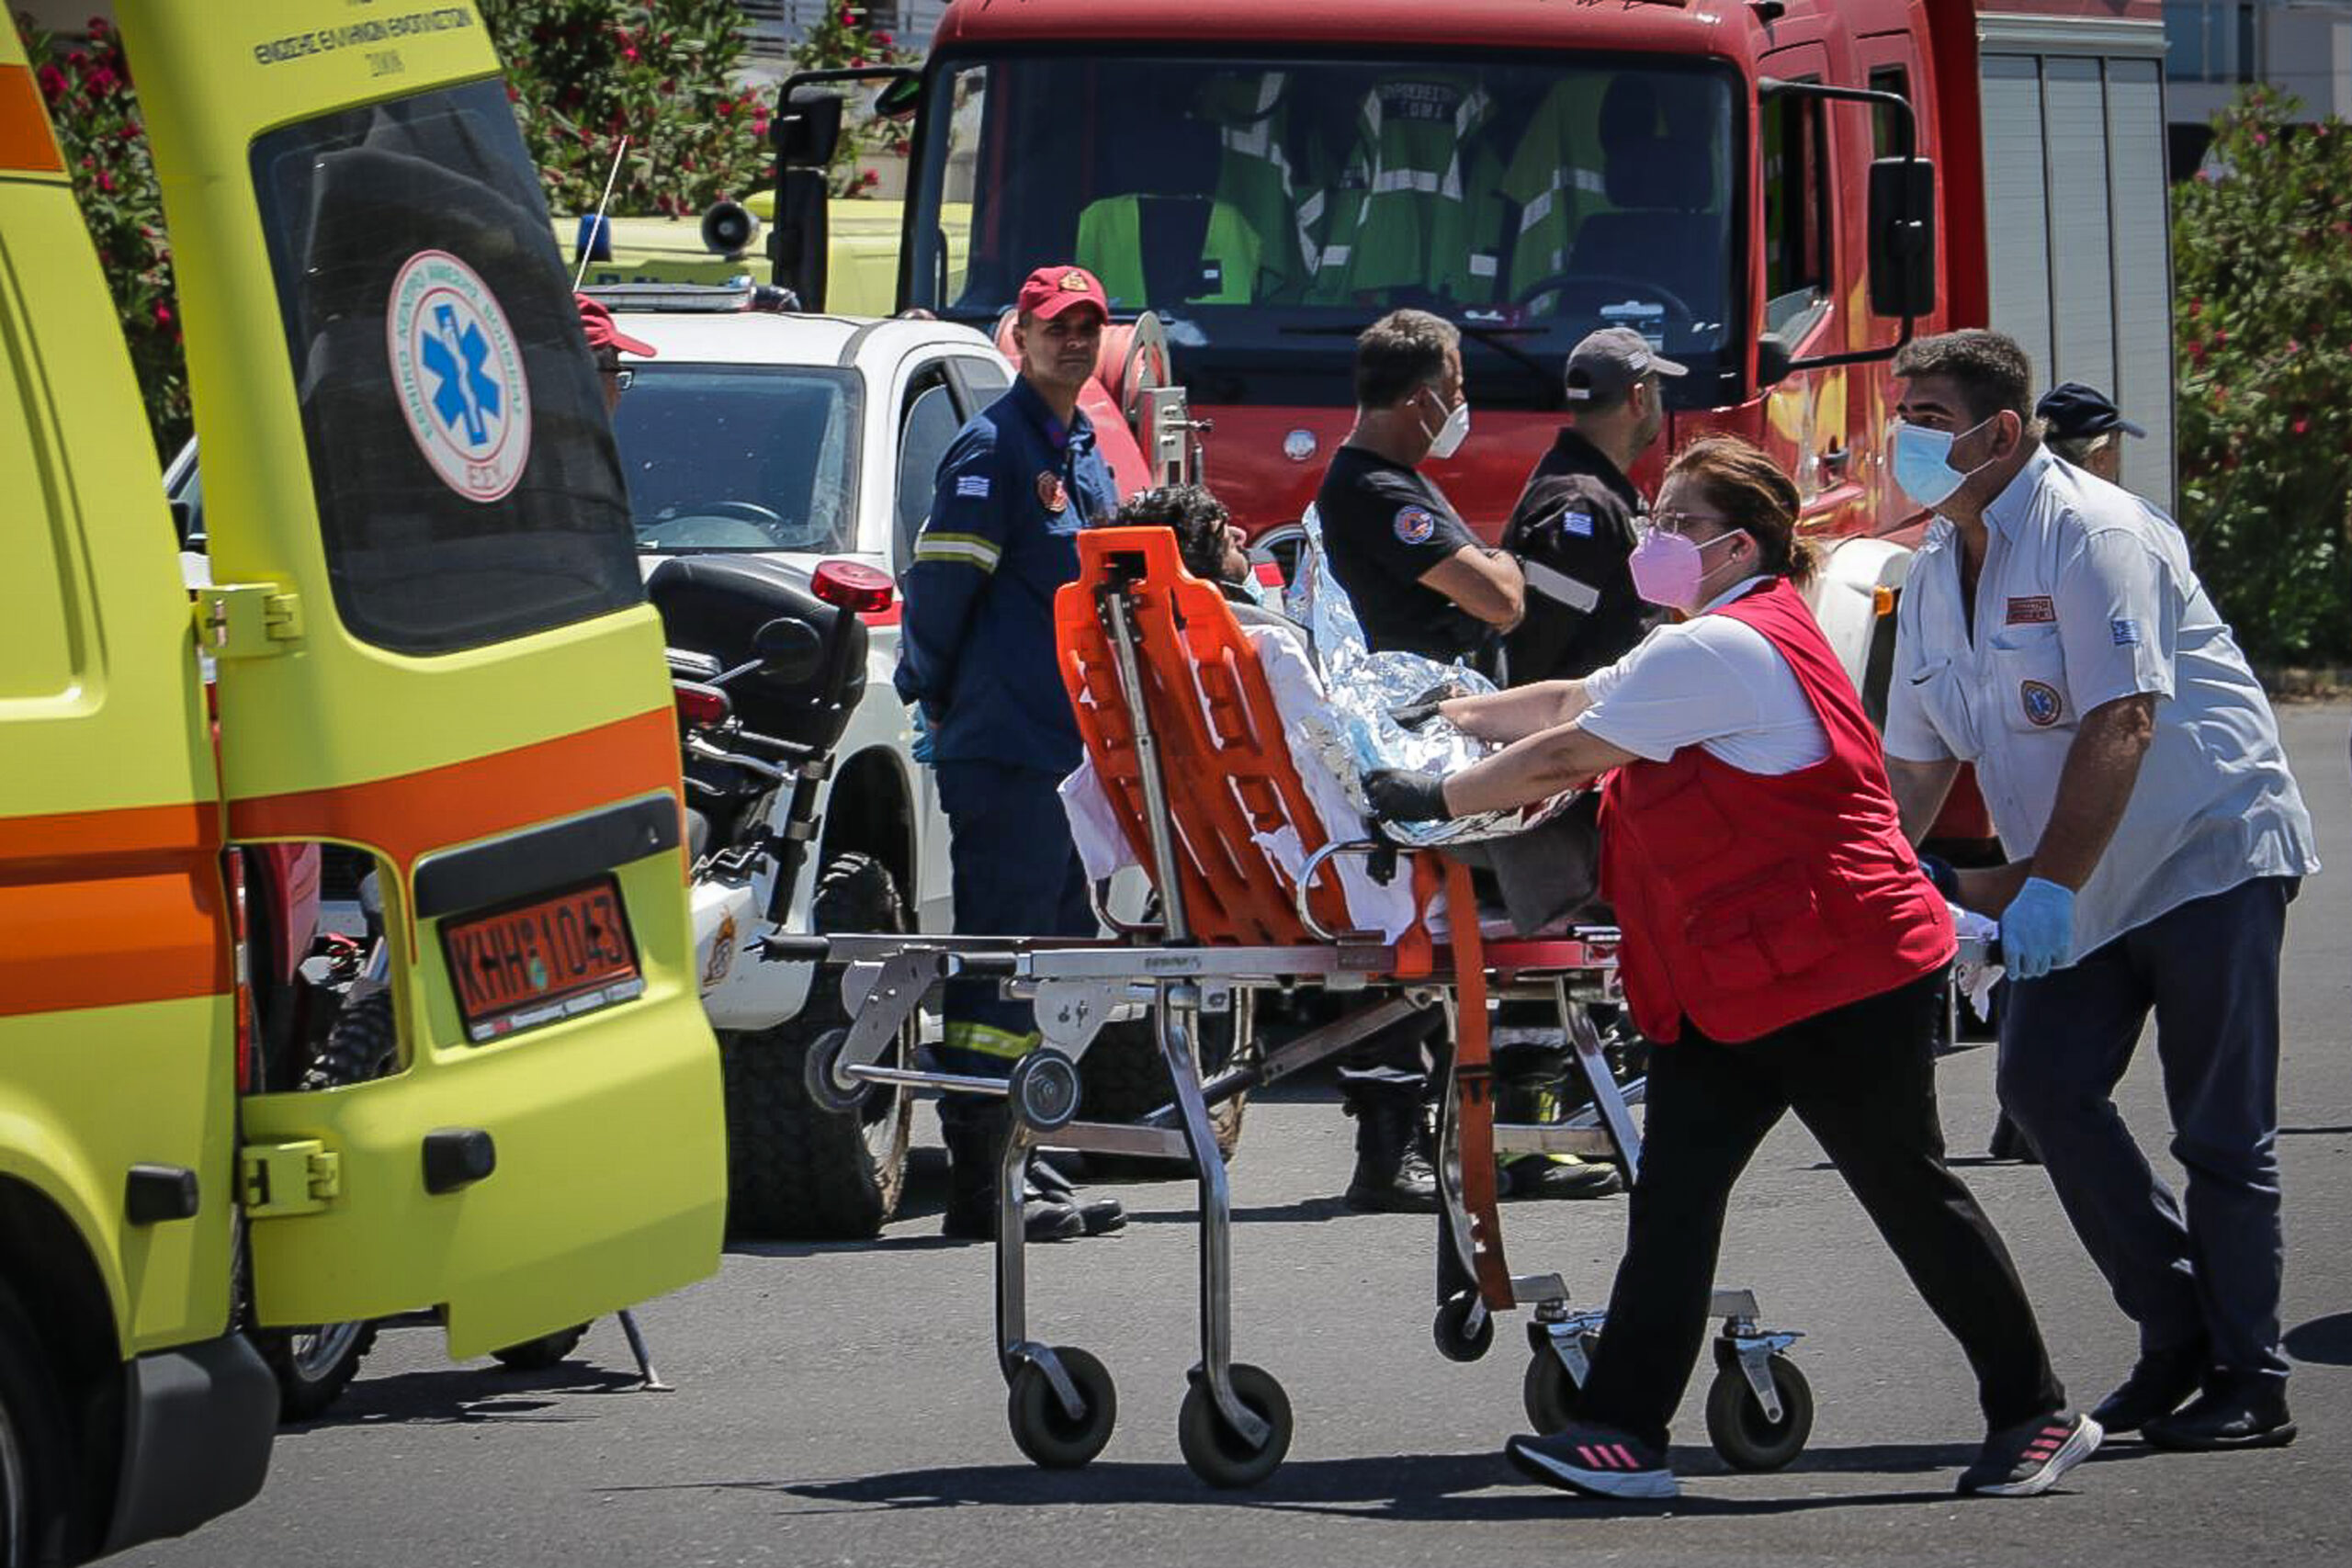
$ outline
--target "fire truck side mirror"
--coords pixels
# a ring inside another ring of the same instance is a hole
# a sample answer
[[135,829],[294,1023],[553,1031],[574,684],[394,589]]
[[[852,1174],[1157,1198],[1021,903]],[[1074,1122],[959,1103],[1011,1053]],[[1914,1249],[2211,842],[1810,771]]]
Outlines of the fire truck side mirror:
[[1916,317],[1932,313],[1936,299],[1935,271],[1934,171],[1929,159],[1895,157],[1874,160],[1869,170],[1869,271],[1872,311],[1882,316]]
[[782,112],[774,120],[771,134],[780,168],[823,170],[830,165],[839,147],[844,106],[842,95],[812,86],[791,87]]

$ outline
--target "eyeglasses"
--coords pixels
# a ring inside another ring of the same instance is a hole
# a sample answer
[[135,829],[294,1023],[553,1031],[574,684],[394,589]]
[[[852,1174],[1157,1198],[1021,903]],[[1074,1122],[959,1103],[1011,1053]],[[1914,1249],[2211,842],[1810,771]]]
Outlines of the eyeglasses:
[[631,367],[600,367],[600,374],[613,378],[619,391],[626,392],[633,386],[635,372]]
[[1687,536],[1694,525],[1709,525],[1719,530],[1728,530],[1736,526],[1727,518],[1675,511],[1671,512],[1652,512],[1645,519],[1646,527],[1657,531]]

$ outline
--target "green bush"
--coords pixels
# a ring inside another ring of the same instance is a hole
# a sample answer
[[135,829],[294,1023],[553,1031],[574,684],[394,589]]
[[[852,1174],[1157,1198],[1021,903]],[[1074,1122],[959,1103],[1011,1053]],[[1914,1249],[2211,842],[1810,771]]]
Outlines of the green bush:
[[2261,661],[2336,660],[2352,653],[2352,129],[2337,118],[2296,125],[2294,99],[2255,86],[2218,117],[2208,170],[2176,188],[2174,206],[2181,522],[2192,543],[2200,574],[2248,653]]
[[682,216],[700,212],[719,197],[741,199],[767,180],[769,112],[764,97],[730,81],[746,51],[741,12],[733,0],[482,0],[481,9],[507,73],[508,89],[552,210],[559,218],[594,210],[624,136],[628,144],[609,209],[616,214]]
[[184,443],[191,428],[184,355],[160,195],[119,37],[101,17],[90,20],[87,43],[64,51],[21,12],[16,21],[58,137],[64,160],[119,314],[159,454],[167,457]]

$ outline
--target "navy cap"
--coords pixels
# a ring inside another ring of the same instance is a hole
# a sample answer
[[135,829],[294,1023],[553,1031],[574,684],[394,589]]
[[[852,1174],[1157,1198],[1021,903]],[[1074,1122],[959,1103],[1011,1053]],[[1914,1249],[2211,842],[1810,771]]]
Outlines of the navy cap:
[[2136,437],[2144,437],[2147,432],[2140,426],[2123,418],[2109,397],[2083,382],[2062,383],[2044,395],[2036,407],[2036,415],[2047,423],[2049,434],[2060,439],[2083,439],[2119,430]]

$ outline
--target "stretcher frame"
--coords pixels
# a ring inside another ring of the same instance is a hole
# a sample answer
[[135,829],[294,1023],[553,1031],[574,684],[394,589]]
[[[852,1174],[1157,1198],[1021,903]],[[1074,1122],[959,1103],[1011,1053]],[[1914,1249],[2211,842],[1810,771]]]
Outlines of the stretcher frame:
[[[1466,869],[1438,855],[1373,841],[1317,841],[1277,908],[1261,889],[1208,886],[1202,870],[1236,831],[1204,822],[1204,792],[1170,787],[1171,764],[1197,764],[1216,724],[1254,735],[1250,778],[1208,795],[1259,801],[1259,827],[1278,820],[1323,839],[1282,738],[1263,674],[1216,591],[1184,574],[1167,529],[1102,529],[1080,536],[1080,577],[1057,602],[1063,664],[1088,750],[1160,896],[1160,919],[1095,939],[859,935],[770,939],[767,957],[842,962],[850,1027],[818,1043],[808,1057],[808,1089],[820,1104],[846,1111],[876,1084],[1005,1098],[1011,1112],[1001,1173],[995,1276],[997,1347],[1020,1445],[1042,1464],[1084,1464],[1107,1441],[1115,1399],[1093,1358],[1032,1339],[1026,1324],[1025,1174],[1040,1146],[1170,1160],[1191,1168],[1198,1185],[1200,1351],[1179,1427],[1187,1463],[1213,1484],[1253,1484],[1277,1468],[1290,1440],[1288,1403],[1272,1379],[1231,1357],[1231,1190],[1209,1108],[1330,1058],[1433,1000],[1442,1002],[1455,1045],[1440,1118],[1438,1172],[1442,1203],[1436,1344],[1451,1359],[1475,1359],[1490,1348],[1498,1314],[1531,1307],[1530,1416],[1574,1397],[1601,1313],[1576,1310],[1558,1274],[1512,1275],[1505,1259],[1495,1177],[1496,1155],[1566,1154],[1613,1160],[1630,1181],[1639,1173],[1641,1079],[1619,1085],[1589,1009],[1618,1000],[1616,929],[1593,925],[1533,939],[1487,941]],[[1000,1079],[880,1065],[939,987],[951,979],[989,980],[1033,1004],[1044,1043]],[[1560,1124],[1497,1123],[1487,1016],[1489,998],[1549,999],[1556,1008],[1588,1103]],[[1078,1061],[1115,1010],[1147,1002],[1175,1098],[1134,1123],[1080,1121]],[[1768,1425],[1792,1422],[1775,1368],[1796,1334],[1758,1328],[1752,1293],[1715,1292],[1723,1375],[1744,1382]],[[1332,863],[1345,855],[1372,856],[1411,877],[1419,918],[1397,942],[1351,930]],[[1247,1025],[1255,994],[1301,986],[1392,994],[1261,1055]],[[1204,1082],[1196,1048],[1204,1013],[1240,1010],[1234,1062]],[[1207,652],[1225,679],[1215,700],[1196,682],[1185,704],[1162,666]],[[1426,914],[1441,884],[1458,916],[1445,942],[1430,939]],[[1271,869],[1256,851],[1230,860]]]

